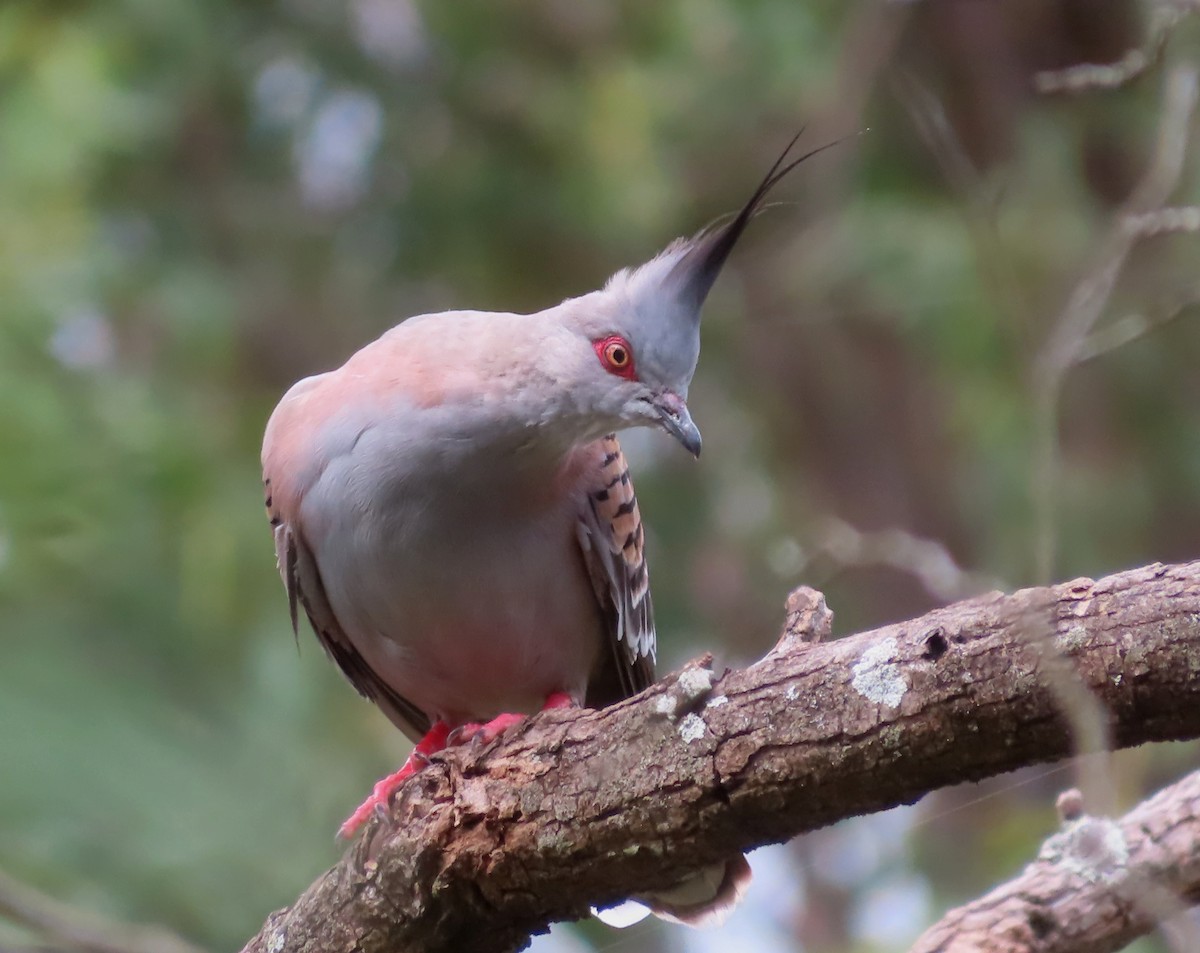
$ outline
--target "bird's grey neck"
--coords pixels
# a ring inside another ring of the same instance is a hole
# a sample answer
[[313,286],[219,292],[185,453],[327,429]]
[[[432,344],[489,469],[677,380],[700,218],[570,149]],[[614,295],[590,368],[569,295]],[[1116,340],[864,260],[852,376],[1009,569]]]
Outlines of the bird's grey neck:
[[514,409],[514,413],[500,417],[484,411],[472,441],[476,449],[487,455],[505,454],[516,464],[524,463],[535,468],[556,467],[579,444],[598,438],[611,429],[585,415],[571,412],[570,408],[543,405],[530,405],[525,411]]
[[576,446],[601,436],[613,428],[567,405],[512,399],[499,402],[482,401],[429,411],[423,415],[422,426],[433,440],[422,439],[415,433],[410,445],[420,454],[429,446],[438,447],[426,464],[431,471],[452,470],[460,475],[465,471],[484,473],[495,469],[496,460],[504,460],[504,471],[518,478],[524,475],[546,474],[557,471]]

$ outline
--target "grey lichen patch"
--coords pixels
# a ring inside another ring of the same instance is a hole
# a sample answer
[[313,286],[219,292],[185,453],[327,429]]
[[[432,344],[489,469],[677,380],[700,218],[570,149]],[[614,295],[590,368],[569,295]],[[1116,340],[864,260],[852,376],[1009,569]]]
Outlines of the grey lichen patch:
[[879,734],[880,744],[883,749],[889,751],[902,750],[905,746],[905,740],[906,732],[900,725],[884,725],[880,730]]
[[853,667],[852,687],[871,702],[893,708],[898,707],[908,687],[906,679],[899,663],[893,659],[898,647],[895,637],[888,637],[868,648]]
[[713,708],[720,707],[728,703],[729,700],[727,696],[722,694],[712,697],[705,705],[706,708]]
[[679,721],[678,730],[681,738],[686,742],[690,743],[701,739],[707,731],[706,726],[702,718],[694,713],[690,713]]
[[785,691],[785,698],[790,701],[794,701],[798,697],[799,691],[799,687],[797,683],[790,683]]
[[711,693],[714,679],[713,670],[706,665],[698,665],[684,670],[667,692],[654,699],[653,707],[655,714],[670,718],[675,718],[698,707],[699,703]]
[[280,953],[284,948],[286,944],[286,930],[283,928],[276,928],[270,935],[267,940],[266,948],[269,953]]
[[1128,876],[1129,849],[1120,825],[1110,818],[1100,818],[1084,814],[1077,819],[1067,823],[1060,832],[1047,839],[1039,853],[1039,860],[1059,864],[1065,869],[1080,876],[1093,883],[1101,883],[1111,886],[1119,883]]
[[571,838],[566,836],[557,825],[548,825],[539,829],[536,837],[536,841],[539,851],[548,855],[558,855],[569,849],[572,845]]
[[1072,625],[1057,636],[1055,640],[1060,651],[1068,653],[1085,648],[1089,642],[1089,634],[1087,628],[1082,625]]
[[1041,688],[1043,684],[1043,680],[1036,671],[1018,670],[1011,674],[1011,683],[1015,694],[1026,695]]
[[693,703],[711,691],[713,682],[713,671],[706,667],[696,667],[687,669],[680,674],[676,687],[681,704],[685,706]]
[[578,810],[578,805],[571,799],[563,798],[554,800],[552,807],[552,815],[555,820],[564,823],[568,823],[577,816]]

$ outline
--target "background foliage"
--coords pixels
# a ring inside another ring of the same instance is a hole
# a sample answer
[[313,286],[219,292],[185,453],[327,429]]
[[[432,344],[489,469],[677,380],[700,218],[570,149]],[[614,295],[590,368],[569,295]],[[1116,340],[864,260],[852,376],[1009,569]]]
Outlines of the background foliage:
[[[76,905],[120,919],[161,922],[209,949],[232,949],[336,857],[335,824],[404,753],[401,737],[343,684],[306,632],[294,648],[261,504],[257,448],[268,411],[292,380],[332,366],[405,315],[454,307],[531,310],[584,291],[740,203],[803,119],[810,144],[870,128],[805,166],[756,224],[711,296],[692,407],[707,441],[698,466],[657,433],[628,437],[650,540],[664,668],[714,646],[733,664],[772,645],[787,589],[802,581],[825,588],[842,632],[904,617],[978,588],[1035,583],[1030,369],[1073,283],[1152,151],[1163,74],[1158,69],[1117,91],[1048,98],[1032,91],[1037,70],[1114,59],[1144,41],[1153,9],[1120,2],[797,3],[793,0],[463,1],[6,0],[0,12],[0,868]],[[1053,825],[1052,799],[1071,773],[1043,769],[816,834],[756,859],[759,881],[745,912],[721,933],[685,935],[649,925],[618,935],[589,924],[541,941],[549,949],[640,949],[897,950],[940,910],[1015,872]],[[1200,328],[1185,309],[1178,320],[1072,371],[1060,409],[1061,505],[1054,519],[1057,578],[1195,556],[1200,530]],[[1121,280],[1105,321],[1195,297],[1195,239],[1180,235],[1143,242]],[[1191,745],[1124,755],[1116,781],[1124,807],[1197,760]],[[1196,55],[1195,27],[1172,36],[1168,61]],[[1194,173],[1176,199],[1195,200]],[[23,942],[0,922],[0,944]]]

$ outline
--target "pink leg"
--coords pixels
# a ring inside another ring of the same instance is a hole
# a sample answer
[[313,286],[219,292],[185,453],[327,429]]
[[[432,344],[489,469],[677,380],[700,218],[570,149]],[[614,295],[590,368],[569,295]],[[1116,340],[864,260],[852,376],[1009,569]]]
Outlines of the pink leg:
[[[338,837],[349,839],[375,811],[386,811],[392,796],[405,780],[426,764],[430,755],[447,747],[478,736],[485,742],[493,740],[506,729],[525,720],[525,714],[503,713],[485,723],[467,723],[452,730],[443,721],[436,722],[416,746],[403,766],[396,772],[378,781],[371,794],[340,827]],[[566,692],[555,692],[547,696],[541,711],[572,707],[574,702]]]
[[340,827],[338,833],[339,838],[349,839],[376,810],[386,810],[394,793],[406,779],[426,764],[430,755],[445,748],[450,730],[447,724],[439,721],[435,723],[414,749],[402,767],[394,773],[385,777],[376,783],[371,794]]

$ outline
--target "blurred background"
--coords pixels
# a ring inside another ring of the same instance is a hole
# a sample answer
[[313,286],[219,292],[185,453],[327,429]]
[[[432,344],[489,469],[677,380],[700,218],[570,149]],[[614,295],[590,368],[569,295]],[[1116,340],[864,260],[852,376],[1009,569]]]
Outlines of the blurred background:
[[[345,0],[4,0],[0,23],[0,869],[81,913],[161,925],[209,951],[236,948],[339,856],[335,826],[406,752],[402,737],[342,681],[306,630],[294,645],[262,505],[258,452],[266,415],[293,380],[333,366],[404,316],[452,307],[535,310],[593,287],[741,203],[802,121],[809,145],[851,135],[788,179],[735,254],[705,307],[704,351],[690,401],[707,448],[698,465],[660,433],[632,433],[626,441],[647,522],[663,671],[709,648],[730,665],[754,660],[774,643],[788,590],[803,581],[826,591],[839,635],[910,616],[970,593],[1196,556],[1200,529],[1200,335],[1195,236],[1161,235],[1136,246],[1096,327],[1047,398],[1037,372],[1069,299],[1154,154],[1167,73],[1200,57],[1198,25],[1184,20],[1146,71],[1115,89],[1039,94],[1038,72],[1153,50],[1169,7],[1108,0],[953,2]],[[758,878],[743,909],[723,930],[703,934],[647,924],[619,933],[592,923],[558,927],[538,951],[899,951],[944,910],[1017,873],[1055,826],[1053,796],[1073,783],[1073,768],[1058,765],[935,794],[915,806],[839,825],[753,856]],[[1200,763],[1194,744],[1123,753],[1113,779],[1121,809]],[[45,950],[45,941],[0,916],[0,948]],[[1197,201],[1196,162],[1188,156],[1173,203]]]

